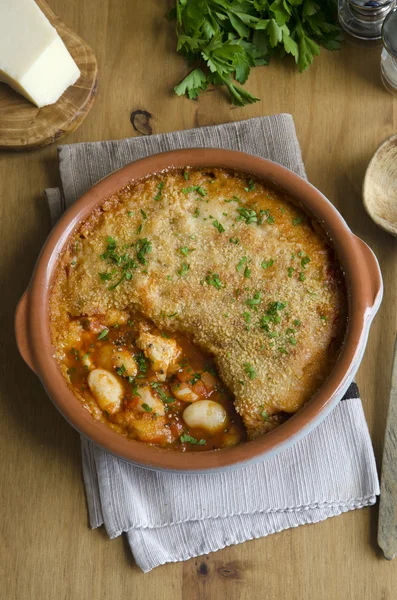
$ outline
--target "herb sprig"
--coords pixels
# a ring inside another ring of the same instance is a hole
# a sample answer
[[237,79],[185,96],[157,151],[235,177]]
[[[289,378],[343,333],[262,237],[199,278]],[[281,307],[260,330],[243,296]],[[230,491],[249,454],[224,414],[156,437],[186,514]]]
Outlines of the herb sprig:
[[195,68],[173,89],[177,95],[186,95],[193,100],[211,84],[225,86],[229,93],[233,104],[240,106],[256,102],[257,98],[235,82],[242,85],[246,83],[252,67],[269,64],[272,57],[277,56],[282,58],[288,53],[294,58],[300,72],[304,71],[313,61],[320,51],[320,45],[331,51],[339,48],[341,39],[340,30],[335,17],[335,0],[323,0],[317,3],[313,0],[176,0],[175,8],[170,11],[169,18],[176,20],[177,49]]

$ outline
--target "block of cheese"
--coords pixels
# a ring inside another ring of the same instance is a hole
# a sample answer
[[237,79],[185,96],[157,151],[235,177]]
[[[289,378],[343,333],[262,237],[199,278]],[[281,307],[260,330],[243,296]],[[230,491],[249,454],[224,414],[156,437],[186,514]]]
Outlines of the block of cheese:
[[0,80],[6,83],[29,100],[39,107],[55,103],[68,87],[76,82],[80,75],[80,71],[57,32],[37,5],[33,0],[0,0]]

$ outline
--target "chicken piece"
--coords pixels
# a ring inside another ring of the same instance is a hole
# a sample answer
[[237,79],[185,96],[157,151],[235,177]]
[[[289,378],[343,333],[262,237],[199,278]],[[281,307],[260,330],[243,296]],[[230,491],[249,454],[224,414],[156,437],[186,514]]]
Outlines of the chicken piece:
[[166,338],[159,335],[155,335],[150,333],[142,327],[140,329],[140,333],[136,341],[137,346],[142,350],[151,363],[152,369],[157,372],[159,381],[165,381],[168,374],[170,374],[177,368],[176,361],[180,354],[181,350],[175,340]]
[[140,441],[148,443],[157,444],[161,446],[166,446],[173,442],[179,436],[172,432],[166,421],[166,417],[149,413],[138,413],[135,411],[125,411],[118,413],[115,417],[114,422],[118,423],[125,427]]

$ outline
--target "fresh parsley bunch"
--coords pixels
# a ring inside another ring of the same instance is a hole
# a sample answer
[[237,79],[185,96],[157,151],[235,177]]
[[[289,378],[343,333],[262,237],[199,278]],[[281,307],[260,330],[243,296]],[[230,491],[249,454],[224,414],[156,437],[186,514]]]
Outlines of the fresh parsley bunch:
[[169,13],[170,17],[176,19],[177,51],[182,53],[190,64],[196,67],[174,88],[177,95],[187,95],[190,99],[194,99],[211,84],[226,86],[234,104],[242,106],[259,100],[234,82],[245,84],[252,66],[267,65],[273,56],[284,57],[287,53],[293,56],[300,72],[306,69],[320,52],[320,45],[332,51],[338,48],[341,40],[340,31],[335,18],[335,0],[248,0],[176,0],[176,7]]

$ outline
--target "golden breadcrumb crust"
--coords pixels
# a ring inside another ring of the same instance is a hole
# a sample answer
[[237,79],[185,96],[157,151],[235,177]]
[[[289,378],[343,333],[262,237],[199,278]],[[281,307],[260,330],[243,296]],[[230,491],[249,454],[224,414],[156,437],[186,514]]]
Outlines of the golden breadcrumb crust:
[[204,350],[213,355],[221,378],[234,395],[236,410],[242,417],[251,439],[277,426],[281,413],[295,413],[321,385],[335,362],[344,335],[346,316],[346,295],[344,279],[330,242],[320,226],[280,191],[248,176],[222,169],[203,169],[172,170],[129,185],[112,196],[83,223],[60,260],[53,287],[50,305],[53,343],[59,361],[67,340],[70,317],[104,314],[112,310],[137,310],[162,329],[184,333]]

